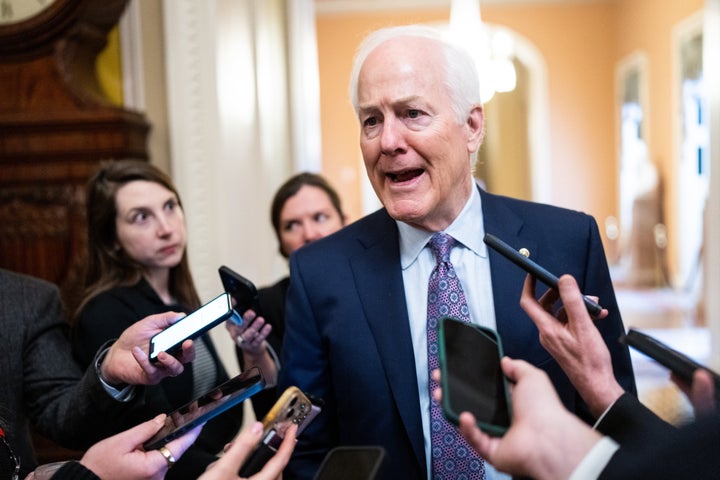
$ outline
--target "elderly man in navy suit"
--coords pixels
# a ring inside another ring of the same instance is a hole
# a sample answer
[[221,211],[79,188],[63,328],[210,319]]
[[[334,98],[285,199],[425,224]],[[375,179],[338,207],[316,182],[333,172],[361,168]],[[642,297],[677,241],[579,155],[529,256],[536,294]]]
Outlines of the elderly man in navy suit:
[[288,295],[280,388],[294,385],[326,401],[322,413],[302,434],[284,478],[311,478],[328,449],[338,445],[382,445],[388,456],[380,477],[390,479],[461,478],[504,478],[487,463],[478,476],[464,477],[458,472],[446,477],[436,472],[432,453],[428,359],[428,281],[437,261],[427,244],[436,232],[445,232],[455,240],[449,257],[460,281],[471,321],[498,330],[507,356],[524,359],[547,372],[565,406],[587,419],[587,409],[564,374],[539,341],[537,329],[518,304],[526,273],[483,245],[483,235],[489,231],[514,246],[527,248],[535,260],[557,274],[568,273],[576,277],[583,292],[596,296],[611,315],[596,324],[610,350],[616,379],[627,392],[636,392],[629,352],[616,340],[624,332],[596,222],[592,217],[574,211],[492,195],[477,187],[472,174],[474,158],[483,138],[484,120],[477,73],[469,55],[440,38],[433,29],[417,26],[387,28],[373,33],[362,43],[354,62],[350,92],[360,125],[360,146],[369,179],[384,208],[295,252],[290,261],[291,282]]

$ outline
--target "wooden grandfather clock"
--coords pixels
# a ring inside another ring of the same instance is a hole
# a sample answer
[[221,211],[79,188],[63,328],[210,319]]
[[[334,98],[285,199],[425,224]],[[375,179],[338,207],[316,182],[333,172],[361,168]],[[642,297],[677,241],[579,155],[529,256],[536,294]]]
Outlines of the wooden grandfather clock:
[[[149,127],[143,115],[111,105],[100,88],[95,69],[96,58],[106,45],[108,32],[117,24],[128,0],[0,0],[0,267],[44,278],[59,285],[68,311],[77,303],[80,291],[82,264],[86,249],[84,188],[88,177],[100,161],[117,158],[147,159],[146,141]],[[65,450],[36,434],[34,439],[37,456],[41,463],[78,457],[81,453]]]
[[60,286],[67,306],[71,307],[77,300],[82,258],[85,250],[84,183],[100,161],[117,158],[148,159],[146,142],[149,126],[142,114],[112,105],[101,90],[95,70],[95,60],[107,43],[107,34],[117,23],[129,0],[0,0],[0,267],[31,274],[52,281]]

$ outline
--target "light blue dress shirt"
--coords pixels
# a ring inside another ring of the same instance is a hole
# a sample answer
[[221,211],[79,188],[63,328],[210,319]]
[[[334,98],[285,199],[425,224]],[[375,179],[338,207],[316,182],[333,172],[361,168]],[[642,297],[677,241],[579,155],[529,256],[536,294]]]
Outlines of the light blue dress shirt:
[[[429,420],[429,407],[427,343],[426,325],[427,319],[427,298],[429,277],[436,263],[435,259],[427,244],[434,233],[418,229],[398,220],[401,265],[415,359],[428,474],[430,479],[431,451]],[[462,211],[445,232],[455,238],[456,242],[451,252],[451,261],[459,277],[468,305],[472,322],[495,329],[496,327],[489,261],[487,248],[483,241],[484,227],[481,206],[481,198],[477,189],[473,185],[472,193]],[[486,463],[486,480],[510,480],[510,476],[497,472],[490,464]]]

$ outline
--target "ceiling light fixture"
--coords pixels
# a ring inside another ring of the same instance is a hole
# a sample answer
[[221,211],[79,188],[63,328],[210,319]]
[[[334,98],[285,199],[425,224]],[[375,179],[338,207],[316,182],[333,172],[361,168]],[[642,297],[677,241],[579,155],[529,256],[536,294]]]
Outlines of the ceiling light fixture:
[[496,92],[508,92],[515,89],[517,76],[513,62],[514,50],[513,38],[507,30],[499,27],[491,26],[482,22],[480,6],[480,0],[452,0],[450,12],[450,35],[458,42],[466,47],[475,60],[480,78],[481,101],[485,103],[492,99]]

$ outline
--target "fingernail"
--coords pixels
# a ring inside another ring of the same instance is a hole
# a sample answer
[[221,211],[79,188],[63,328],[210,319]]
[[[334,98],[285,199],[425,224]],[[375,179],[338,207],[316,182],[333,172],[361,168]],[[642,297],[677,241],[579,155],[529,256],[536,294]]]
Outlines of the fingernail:
[[260,422],[255,422],[252,426],[252,432],[256,434],[258,434],[262,432],[263,428],[263,424]]

